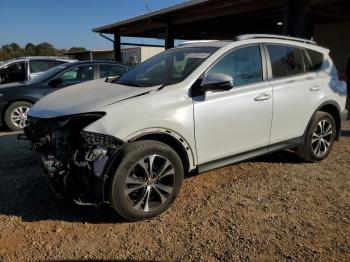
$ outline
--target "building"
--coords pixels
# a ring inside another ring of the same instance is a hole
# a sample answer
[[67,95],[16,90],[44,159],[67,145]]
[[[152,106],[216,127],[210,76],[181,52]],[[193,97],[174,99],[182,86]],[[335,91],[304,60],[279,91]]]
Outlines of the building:
[[[132,65],[140,63],[146,60],[152,56],[161,52],[164,51],[164,47],[150,46],[137,46],[133,47],[127,48],[122,48],[121,51],[122,58],[121,62],[128,64],[132,64]],[[64,54],[71,59],[84,60],[107,60],[111,61],[114,60],[114,50],[86,50],[88,51],[68,52]]]
[[115,60],[122,60],[121,45],[130,43],[121,43],[121,36],[165,39],[164,48],[173,48],[175,39],[193,40],[208,39],[232,39],[237,35],[251,33],[267,33],[287,35],[306,38],[312,38],[321,45],[331,49],[331,54],[339,71],[350,74],[350,0],[271,0],[267,1],[257,0],[192,0],[160,10],[111,24],[98,27],[92,30],[107,38],[105,34],[113,34],[113,39]]

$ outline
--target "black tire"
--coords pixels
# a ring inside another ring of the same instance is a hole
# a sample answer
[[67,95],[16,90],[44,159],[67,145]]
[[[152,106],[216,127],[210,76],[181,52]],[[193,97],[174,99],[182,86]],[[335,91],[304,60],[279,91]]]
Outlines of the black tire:
[[[297,149],[297,155],[303,159],[312,162],[317,162],[322,160],[328,156],[333,146],[337,130],[336,124],[334,118],[328,113],[318,111],[314,116],[312,122],[309,127],[305,135],[303,143]],[[328,143],[329,143],[328,147],[325,142],[320,141],[315,134],[321,134],[320,127],[321,123],[327,123],[326,127],[324,129],[328,129],[328,124],[331,126],[332,133],[327,136],[319,136]],[[320,143],[319,153],[317,153],[317,147]]]
[[[148,140],[146,141],[139,141],[131,143],[122,151],[120,163],[114,168],[110,194],[110,203],[113,209],[122,217],[131,221],[135,221],[152,218],[160,214],[170,207],[173,202],[176,198],[180,191],[184,175],[184,171],[181,159],[177,153],[170,147],[162,142]],[[141,179],[153,176],[156,178],[161,172],[162,168],[162,174],[168,174],[158,180],[150,181],[144,181],[145,185],[140,183],[134,187],[125,181],[136,180],[141,182]],[[148,166],[152,166],[155,171],[147,172]],[[151,156],[154,156],[152,161],[153,165],[149,165]],[[165,188],[167,191],[171,188],[172,192],[161,191]],[[170,183],[170,185],[164,185],[165,182]],[[139,163],[144,163],[143,168]],[[168,168],[163,170],[168,163]],[[133,193],[127,193],[129,189]],[[160,203],[156,206],[158,199]],[[142,173],[144,176],[137,176]],[[141,187],[135,191],[136,187]],[[153,175],[148,176],[149,172]],[[146,206],[146,198],[147,200],[147,209]],[[151,204],[154,204],[152,209]]]
[[32,107],[32,103],[25,101],[18,101],[11,104],[10,105],[5,112],[4,117],[5,123],[8,128],[14,131],[22,131],[23,129],[18,122],[18,124],[15,123],[11,117],[11,116],[15,111],[16,109],[23,108],[30,108]]

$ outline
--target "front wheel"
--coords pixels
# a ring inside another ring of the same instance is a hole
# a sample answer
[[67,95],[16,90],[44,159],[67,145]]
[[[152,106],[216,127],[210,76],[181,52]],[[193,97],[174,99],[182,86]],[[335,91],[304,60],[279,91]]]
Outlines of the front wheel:
[[32,105],[32,104],[26,101],[19,101],[11,104],[7,109],[4,116],[7,127],[14,131],[22,131],[23,129],[27,124],[27,114]]
[[121,163],[116,168],[112,182],[110,201],[112,208],[121,216],[129,220],[134,221],[151,218],[157,216],[168,209],[179,193],[184,176],[184,172],[182,162],[177,153],[170,147],[163,143],[155,141],[138,141],[130,144],[123,150]]
[[333,117],[329,113],[323,112],[316,112],[312,122],[306,134],[303,144],[299,146],[297,150],[297,154],[302,158],[308,161],[315,162],[322,160],[328,156],[332,148],[335,139],[336,131],[336,125]]

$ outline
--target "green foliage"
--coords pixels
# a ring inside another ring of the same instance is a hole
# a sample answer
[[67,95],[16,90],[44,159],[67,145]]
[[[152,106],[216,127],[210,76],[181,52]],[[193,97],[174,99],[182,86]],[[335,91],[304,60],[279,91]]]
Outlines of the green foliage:
[[68,52],[80,52],[85,51],[87,50],[83,47],[73,47],[69,49]]
[[[52,45],[50,43],[44,42],[37,45],[35,45],[32,43],[27,43],[25,47],[24,48],[20,47],[17,43],[13,43],[5,45],[3,45],[0,49],[0,61],[8,60],[14,58],[22,56],[52,56],[61,55],[68,51],[65,49],[57,49]],[[82,47],[73,47],[68,50],[73,52],[80,51],[85,51],[86,49]]]

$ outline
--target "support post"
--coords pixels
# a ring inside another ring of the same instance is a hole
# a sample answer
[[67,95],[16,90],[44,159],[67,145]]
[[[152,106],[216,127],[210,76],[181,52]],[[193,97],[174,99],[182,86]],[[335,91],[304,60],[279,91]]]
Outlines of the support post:
[[172,30],[170,26],[168,25],[167,24],[165,31],[165,49],[173,48],[174,46],[174,38]]
[[282,35],[288,35],[298,37],[307,38],[311,38],[313,34],[313,23],[310,16],[307,12],[308,7],[307,0],[286,0],[284,16],[283,20],[283,24]]
[[121,45],[121,38],[119,33],[115,33],[114,36],[113,48],[114,50],[114,60],[117,61],[122,62]]

